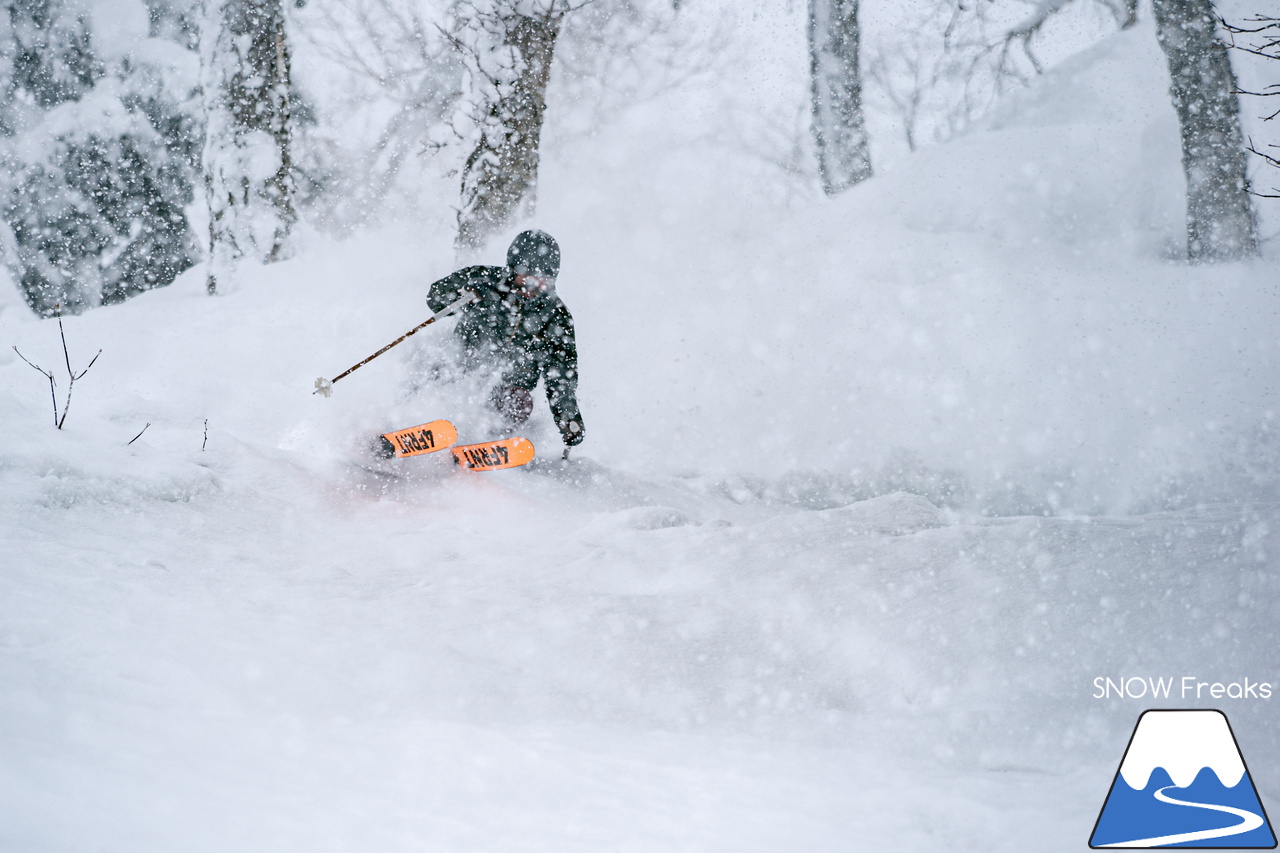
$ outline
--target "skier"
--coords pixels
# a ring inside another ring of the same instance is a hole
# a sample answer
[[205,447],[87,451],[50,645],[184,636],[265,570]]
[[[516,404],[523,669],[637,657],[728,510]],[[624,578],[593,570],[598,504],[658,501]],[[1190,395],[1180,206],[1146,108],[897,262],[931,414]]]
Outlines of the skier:
[[569,311],[554,290],[560,264],[560,251],[555,239],[541,230],[528,230],[518,234],[507,251],[506,266],[470,266],[432,283],[426,302],[436,313],[460,298],[467,291],[473,291],[479,298],[461,309],[455,332],[463,348],[462,366],[467,370],[494,369],[502,377],[491,393],[489,403],[512,427],[523,423],[533,411],[532,390],[543,380],[549,407],[566,446],[577,446],[586,435],[576,397],[578,362],[573,322]]

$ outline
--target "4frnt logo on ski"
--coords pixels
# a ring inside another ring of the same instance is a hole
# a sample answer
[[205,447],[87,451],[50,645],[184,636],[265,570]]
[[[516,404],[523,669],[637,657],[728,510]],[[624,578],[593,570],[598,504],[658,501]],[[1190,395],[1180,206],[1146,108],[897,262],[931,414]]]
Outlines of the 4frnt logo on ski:
[[494,470],[515,467],[526,464],[534,458],[535,450],[532,443],[521,437],[514,437],[498,441],[454,447],[452,452],[456,461],[469,470]]
[[438,420],[400,430],[381,434],[379,443],[382,456],[389,458],[402,458],[426,454],[449,447],[457,441],[456,428],[447,420]]

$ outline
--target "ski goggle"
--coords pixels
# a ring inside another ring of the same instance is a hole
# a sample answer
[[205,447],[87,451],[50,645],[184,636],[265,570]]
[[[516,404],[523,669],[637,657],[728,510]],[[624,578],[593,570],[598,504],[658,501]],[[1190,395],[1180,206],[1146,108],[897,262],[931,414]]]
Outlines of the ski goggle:
[[530,296],[549,293],[554,291],[555,277],[551,276],[540,276],[529,274],[517,274],[514,280],[517,289],[525,295]]

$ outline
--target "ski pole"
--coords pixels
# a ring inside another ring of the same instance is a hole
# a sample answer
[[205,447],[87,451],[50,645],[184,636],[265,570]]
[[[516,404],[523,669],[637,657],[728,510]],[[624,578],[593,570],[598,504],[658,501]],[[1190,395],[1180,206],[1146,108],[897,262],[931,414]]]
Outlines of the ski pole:
[[437,320],[447,316],[478,298],[478,294],[474,291],[465,291],[461,297],[406,333],[340,374],[331,380],[321,377],[316,379],[314,394],[318,393],[325,397],[331,396],[333,384],[384,353],[404,340]]

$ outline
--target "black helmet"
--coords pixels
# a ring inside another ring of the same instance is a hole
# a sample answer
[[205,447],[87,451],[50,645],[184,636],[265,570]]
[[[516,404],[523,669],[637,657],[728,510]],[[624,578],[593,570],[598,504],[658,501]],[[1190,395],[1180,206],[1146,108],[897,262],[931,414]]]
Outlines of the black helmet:
[[520,233],[512,242],[507,252],[507,265],[518,275],[529,275],[556,278],[560,264],[560,251],[555,239],[545,232],[538,230],[527,230]]

